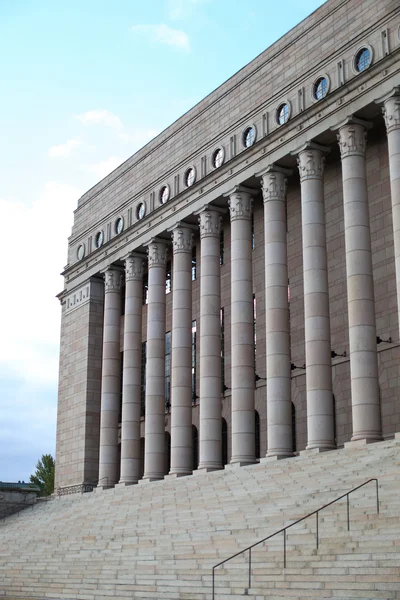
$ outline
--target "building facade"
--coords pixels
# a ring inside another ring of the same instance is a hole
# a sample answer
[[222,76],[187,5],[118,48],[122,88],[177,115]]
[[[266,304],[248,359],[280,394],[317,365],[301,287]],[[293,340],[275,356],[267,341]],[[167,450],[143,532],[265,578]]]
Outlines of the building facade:
[[228,464],[247,465],[263,457],[286,458],[301,450],[325,451],[355,440],[378,441],[400,430],[399,326],[400,286],[400,7],[397,0],[330,0],[80,198],[69,243],[64,289],[60,296],[62,315],[55,487],[62,493],[111,487],[219,469]]

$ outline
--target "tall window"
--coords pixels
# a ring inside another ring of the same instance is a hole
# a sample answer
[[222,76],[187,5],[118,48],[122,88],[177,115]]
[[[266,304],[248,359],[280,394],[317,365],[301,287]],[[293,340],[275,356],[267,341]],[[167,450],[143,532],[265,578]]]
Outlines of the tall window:
[[223,466],[227,464],[228,464],[228,429],[226,420],[223,417],[221,421],[222,435],[222,464]]
[[198,455],[198,431],[196,426],[192,424],[192,467],[194,472],[198,467],[199,462]]
[[292,448],[293,452],[296,452],[297,448],[296,424],[296,409],[294,404],[292,401]]
[[253,334],[254,354],[254,370],[256,373],[256,315],[256,298],[254,293],[253,295]]
[[168,411],[170,407],[170,401],[171,379],[171,332],[167,332],[165,335],[165,407]]
[[224,340],[224,308],[220,308],[220,316],[221,338],[221,392],[224,393],[225,389],[225,363]]
[[166,294],[169,294],[171,291],[172,281],[171,261],[168,261],[166,267]]
[[252,250],[254,250],[255,246],[255,242],[254,225],[254,212],[252,212],[251,219],[251,227],[252,245]]
[[256,459],[261,457],[260,438],[260,419],[258,411],[255,411],[255,455]]
[[223,265],[224,263],[224,231],[225,230],[221,229],[220,234],[220,265]]
[[126,287],[124,283],[121,287],[121,291],[120,298],[121,302],[120,307],[120,313],[122,317],[125,313],[125,305],[126,291]]
[[142,351],[141,374],[141,416],[145,416],[145,403],[146,381],[146,369],[147,347],[147,343],[145,340],[142,344]]
[[196,341],[197,329],[196,320],[192,320],[192,338],[191,342],[192,362],[192,400],[195,405],[196,401]]
[[148,272],[147,272],[143,275],[143,279],[142,298],[142,303],[143,305],[148,304]]
[[192,251],[192,272],[191,270],[192,277],[192,281],[196,280],[197,276],[197,261],[196,250],[196,246],[193,246]]

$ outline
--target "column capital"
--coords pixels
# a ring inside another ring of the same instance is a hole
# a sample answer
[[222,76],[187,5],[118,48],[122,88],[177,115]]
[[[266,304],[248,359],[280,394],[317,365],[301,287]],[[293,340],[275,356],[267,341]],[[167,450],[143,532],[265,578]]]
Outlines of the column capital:
[[396,87],[392,92],[390,96],[389,94],[384,100],[384,104],[382,110],[384,116],[386,127],[388,133],[392,131],[400,128],[400,87]]
[[261,177],[261,185],[264,203],[273,200],[285,201],[287,182],[287,175],[291,174],[292,170],[284,169],[272,166],[262,172],[256,175],[257,176]]
[[148,260],[148,267],[150,268],[156,266],[165,266],[167,261],[167,242],[158,238],[154,238],[146,244],[147,248]]
[[142,255],[131,252],[125,258],[125,281],[134,280],[141,280],[143,276],[143,272],[144,258]]
[[122,268],[115,265],[110,265],[101,271],[104,275],[105,289],[105,293],[110,292],[120,292],[123,279],[123,272]]
[[325,159],[324,155],[331,150],[327,147],[312,142],[304,144],[297,152],[297,161],[301,182],[307,179],[322,179],[323,175]]
[[253,196],[257,191],[243,186],[237,186],[228,193],[223,195],[228,198],[228,204],[230,211],[230,217],[232,221],[240,219],[245,220],[251,220],[253,200]]
[[226,212],[218,207],[213,207],[211,208],[207,205],[195,213],[199,216],[200,231],[200,235],[201,239],[208,237],[219,237],[220,233],[221,219],[222,221],[221,213]]
[[172,234],[173,244],[173,254],[182,253],[191,253],[193,242],[193,231],[194,227],[191,225],[178,222],[178,223],[169,230]]

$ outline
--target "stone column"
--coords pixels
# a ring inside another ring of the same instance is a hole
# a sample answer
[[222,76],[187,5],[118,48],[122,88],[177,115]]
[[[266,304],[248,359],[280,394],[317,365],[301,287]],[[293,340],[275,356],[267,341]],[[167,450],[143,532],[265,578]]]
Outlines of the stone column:
[[173,250],[174,258],[173,262],[172,293],[172,337],[171,360],[171,465],[170,474],[177,476],[192,474],[192,353],[191,349],[192,341],[192,282],[191,273],[192,251],[192,229],[179,223],[173,230]]
[[121,283],[122,273],[118,268],[111,266],[105,270],[105,288],[102,371],[101,403],[99,463],[99,488],[108,488],[114,486],[118,481],[119,464],[118,445],[118,423],[121,393],[120,386],[120,322],[121,312],[120,308],[121,296]]
[[125,261],[125,275],[126,287],[124,329],[124,345],[122,407],[121,444],[121,465],[120,484],[128,485],[137,483],[140,477],[140,431],[141,409],[141,375],[142,341],[142,297],[143,275],[143,257],[130,253]]
[[222,468],[222,437],[221,372],[221,337],[220,314],[220,225],[221,217],[219,211],[206,207],[200,214],[201,259],[200,266],[200,415],[199,450],[200,456],[199,469],[210,471]]
[[348,118],[339,128],[338,139],[341,153],[342,165],[347,283],[350,357],[353,428],[352,441],[363,439],[369,441],[382,440],[378,376],[376,329],[370,230],[366,175],[366,123],[355,118]]
[[327,263],[324,191],[323,182],[324,154],[328,149],[311,142],[299,151],[298,160],[301,186],[303,264],[305,334],[307,411],[307,428],[308,438],[307,449],[329,450],[335,448],[332,382],[332,370],[329,305],[329,289]]
[[267,381],[267,410],[268,444],[267,457],[287,457],[293,455],[292,440],[291,364],[290,355],[290,325],[289,320],[286,212],[286,177],[291,171],[272,166],[261,174],[264,206],[265,262],[265,296],[266,342],[267,357],[266,361]]
[[395,261],[396,279],[399,329],[400,327],[400,86],[394,90],[391,95],[384,100],[384,105],[383,109],[387,131],[389,159],[389,169],[391,189],[392,212]]
[[165,436],[165,337],[166,317],[165,313],[166,305],[165,287],[166,283],[166,264],[167,248],[165,242],[154,240],[148,244],[148,301],[147,324],[147,347],[145,413],[145,462],[143,480],[152,481],[164,478],[165,467],[164,462]]
[[252,201],[251,190],[238,186],[228,194],[230,211],[231,227],[231,377],[232,451],[231,464],[245,465],[255,463],[255,415],[254,392],[255,383],[254,358],[254,319],[252,273],[252,230],[251,225]]

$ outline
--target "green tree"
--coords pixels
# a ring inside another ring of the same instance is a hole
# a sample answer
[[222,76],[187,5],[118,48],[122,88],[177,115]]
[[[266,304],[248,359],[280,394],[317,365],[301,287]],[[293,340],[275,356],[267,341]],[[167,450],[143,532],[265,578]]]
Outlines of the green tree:
[[37,461],[36,470],[34,474],[30,476],[30,482],[36,485],[41,490],[39,496],[47,496],[52,494],[54,490],[55,468],[55,462],[53,458],[50,454],[44,454],[38,462]]

